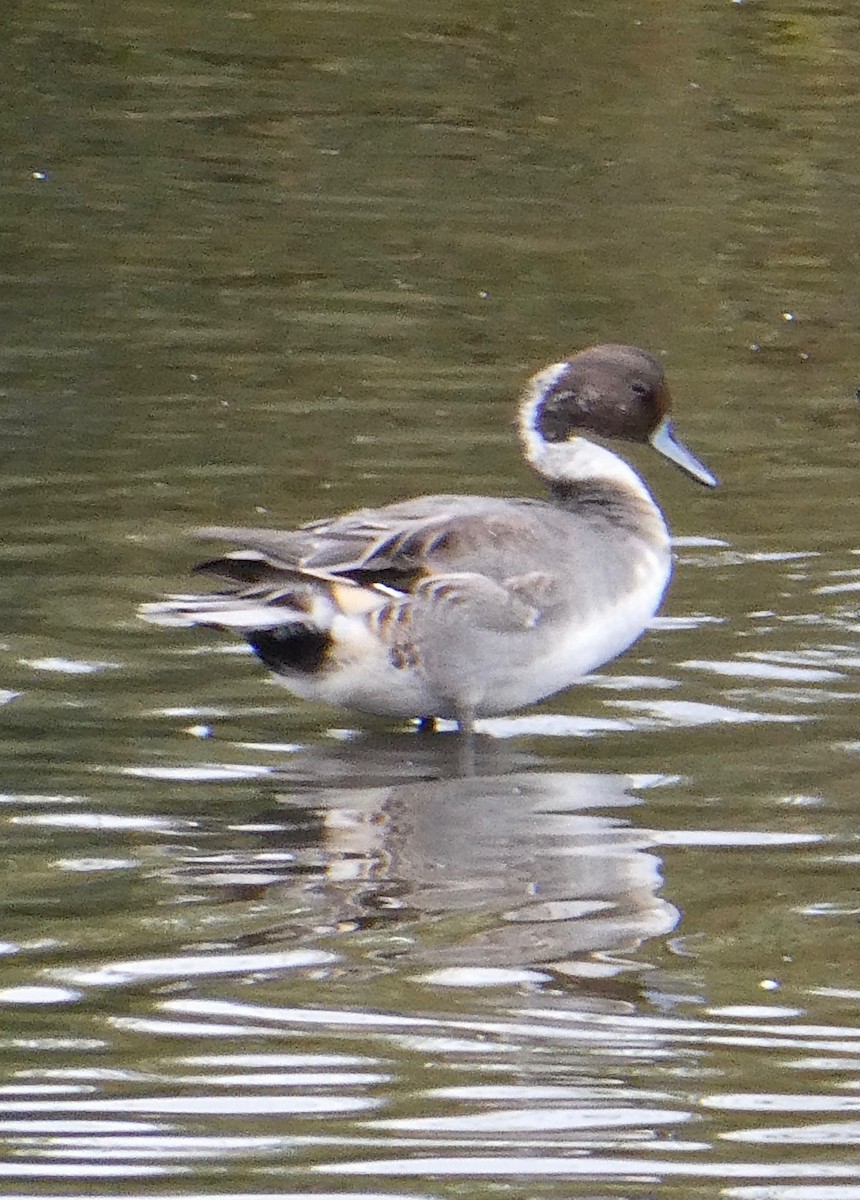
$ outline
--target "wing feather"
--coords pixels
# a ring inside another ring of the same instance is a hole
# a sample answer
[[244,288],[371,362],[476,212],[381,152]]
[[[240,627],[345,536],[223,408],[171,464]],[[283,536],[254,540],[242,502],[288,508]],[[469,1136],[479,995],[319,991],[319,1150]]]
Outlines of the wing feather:
[[198,568],[244,584],[273,583],[289,574],[310,575],[329,580],[342,579],[365,585],[377,584],[409,592],[424,578],[455,572],[478,572],[501,582],[509,575],[506,547],[516,544],[520,564],[532,545],[537,555],[546,544],[548,514],[555,515],[553,507],[539,501],[463,496],[429,496],[376,509],[357,510],[337,518],[313,522],[293,531],[283,532],[256,528],[210,527],[199,530],[197,536],[205,540],[223,540],[241,547],[238,551],[206,562]]

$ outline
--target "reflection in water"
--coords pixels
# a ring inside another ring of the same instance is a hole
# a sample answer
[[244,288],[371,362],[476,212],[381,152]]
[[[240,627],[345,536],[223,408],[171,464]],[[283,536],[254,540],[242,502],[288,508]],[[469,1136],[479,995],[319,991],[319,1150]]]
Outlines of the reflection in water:
[[[436,982],[479,984],[523,979],[606,978],[640,965],[626,959],[643,941],[671,931],[679,920],[676,908],[658,895],[662,880],[652,834],[631,824],[629,810],[640,802],[635,792],[660,785],[662,778],[528,770],[525,752],[490,738],[475,738],[475,774],[458,776],[460,735],[399,735],[336,740],[286,756],[280,768],[269,767],[263,786],[250,770],[235,777],[260,798],[253,809],[195,845],[197,823],[186,819],[152,827],[152,834],[179,840],[161,870],[163,889],[186,907],[186,945],[172,954],[135,958],[121,952],[106,961],[53,970],[52,981],[80,988],[320,968],[356,954],[385,971],[394,963],[433,971]],[[211,905],[226,904],[241,914],[249,903],[264,915],[265,925],[243,933],[241,916],[231,938],[204,949]],[[20,817],[31,828],[81,828],[81,813],[63,812]],[[90,819],[84,825],[93,833],[125,826]],[[173,784],[189,783],[187,771],[179,768]],[[210,771],[198,773],[198,786],[209,787]],[[138,824],[126,830],[142,837],[148,827]],[[197,914],[202,924],[188,948]]]
[[[260,875],[260,892],[271,912],[313,910],[304,933],[291,922],[293,933],[316,941],[322,927],[329,938],[357,932],[368,935],[373,958],[388,961],[404,957],[437,966],[469,968],[469,979],[477,983],[481,970],[551,967],[555,972],[589,977],[616,974],[625,964],[622,957],[648,938],[671,931],[678,919],[677,909],[657,896],[661,876],[650,833],[633,827],[621,811],[635,805],[634,780],[624,776],[508,770],[522,755],[507,756],[491,739],[477,739],[479,774],[442,778],[456,760],[458,736],[399,736],[345,742],[295,755],[279,775],[292,783],[276,793],[277,809],[260,855],[230,856],[221,863],[201,862],[201,875],[211,887],[221,869],[228,890],[244,870],[236,895],[246,897],[256,869],[281,868],[274,887]],[[191,883],[196,873],[189,862],[185,878]],[[264,940],[284,936],[273,929]],[[404,747],[415,748],[404,763]],[[659,781],[635,780],[638,787]]]
[[[744,970],[729,994],[735,1004],[709,1009],[690,989],[702,957],[647,973],[648,988],[618,973],[643,961],[641,943],[674,928],[679,913],[658,895],[660,872],[653,845],[682,846],[709,866],[715,904],[729,905],[716,886],[733,859],[710,861],[733,845],[764,866],[759,893],[770,896],[786,866],[767,857],[767,847],[797,845],[811,836],[787,820],[780,834],[743,828],[707,842],[703,830],[653,833],[634,827],[633,814],[657,818],[684,789],[677,778],[554,771],[515,740],[476,738],[474,775],[458,776],[457,737],[402,734],[330,738],[313,748],[258,751],[258,769],[232,773],[215,765],[116,774],[137,796],[129,815],[77,810],[82,797],[30,797],[6,828],[19,837],[68,839],[63,876],[87,881],[86,871],[120,877],[123,908],[104,895],[103,939],[83,947],[73,938],[93,909],[93,884],[57,893],[65,922],[40,915],[41,944],[66,938],[61,964],[41,970],[42,990],[5,989],[0,1002],[29,1029],[26,1051],[11,1047],[0,1135],[20,1176],[181,1176],[193,1168],[197,1194],[214,1194],[228,1171],[240,1195],[249,1171],[261,1178],[260,1194],[281,1188],[286,1168],[310,1195],[321,1176],[461,1177],[606,1179],[738,1178],[764,1184],[788,1177],[786,1142],[813,1144],[816,1130],[808,1116],[762,1123],[792,1085],[784,1067],[848,1079],[856,1072],[855,1030],[768,1002],[742,1005]],[[809,1178],[846,1178],[852,1167],[830,1151],[827,1164],[810,1165]],[[835,1129],[846,1098],[834,1095],[828,1127]],[[130,905],[132,879],[147,881],[136,908]],[[23,982],[37,951],[30,946],[17,976]],[[165,798],[172,799],[144,814],[143,796]],[[751,1141],[757,1154],[731,1156]],[[206,741],[214,758],[230,753]]]

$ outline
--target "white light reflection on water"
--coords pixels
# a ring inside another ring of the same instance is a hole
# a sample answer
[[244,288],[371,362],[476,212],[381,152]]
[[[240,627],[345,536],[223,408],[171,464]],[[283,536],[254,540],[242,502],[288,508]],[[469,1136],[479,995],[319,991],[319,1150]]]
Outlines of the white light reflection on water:
[[56,969],[54,975],[82,987],[117,987],[144,980],[181,979],[203,976],[255,972],[279,971],[330,965],[338,961],[340,956],[326,951],[305,949],[303,950],[235,955],[227,954],[207,955],[203,953],[193,956],[111,963],[94,970]]
[[585,1156],[580,1158],[548,1155],[537,1157],[477,1156],[460,1158],[449,1155],[424,1157],[322,1164],[311,1169],[318,1174],[359,1176],[376,1175],[391,1177],[496,1177],[502,1179],[525,1177],[576,1177],[612,1178],[625,1181],[682,1178],[720,1180],[728,1178],[781,1179],[811,1178],[828,1179],[853,1178],[856,1174],[856,1164],[823,1163],[769,1164],[725,1161],[706,1163],[640,1158]]

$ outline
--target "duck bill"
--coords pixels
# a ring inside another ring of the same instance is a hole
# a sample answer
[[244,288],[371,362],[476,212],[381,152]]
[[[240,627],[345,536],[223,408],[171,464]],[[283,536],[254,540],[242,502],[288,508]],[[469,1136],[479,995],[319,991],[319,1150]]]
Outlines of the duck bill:
[[687,448],[675,435],[671,420],[666,418],[660,424],[649,439],[653,448],[670,461],[679,467],[694,479],[708,487],[718,487],[718,480]]

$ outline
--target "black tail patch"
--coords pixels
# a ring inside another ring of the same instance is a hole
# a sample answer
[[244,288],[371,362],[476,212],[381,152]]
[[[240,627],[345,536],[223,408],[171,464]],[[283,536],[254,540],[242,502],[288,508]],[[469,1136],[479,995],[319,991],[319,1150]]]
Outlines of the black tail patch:
[[250,631],[245,634],[248,643],[267,668],[276,673],[284,674],[295,671],[305,674],[315,674],[323,665],[331,645],[331,638],[327,633],[296,623],[276,627],[268,630]]

